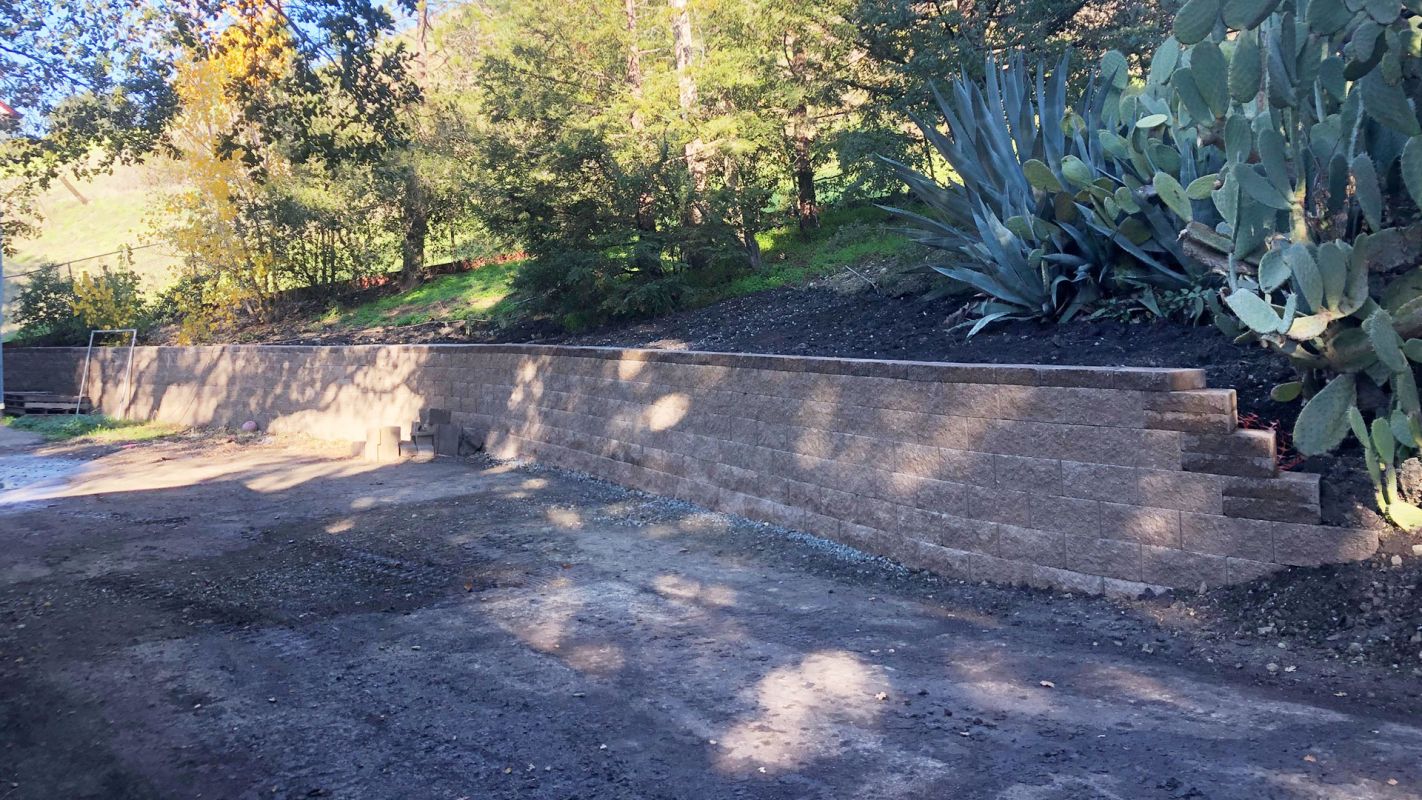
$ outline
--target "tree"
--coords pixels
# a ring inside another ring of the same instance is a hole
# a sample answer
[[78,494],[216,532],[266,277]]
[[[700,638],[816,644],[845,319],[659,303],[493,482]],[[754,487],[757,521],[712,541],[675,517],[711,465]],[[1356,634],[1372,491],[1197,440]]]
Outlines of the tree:
[[105,170],[116,162],[133,163],[162,145],[165,128],[177,110],[177,99],[169,82],[173,71],[170,18],[165,5],[134,0],[0,0],[0,100],[16,113],[0,115],[0,176],[6,177],[6,189],[0,197],[0,232],[8,249],[17,236],[31,231],[36,218],[32,202],[66,168],[79,175]]

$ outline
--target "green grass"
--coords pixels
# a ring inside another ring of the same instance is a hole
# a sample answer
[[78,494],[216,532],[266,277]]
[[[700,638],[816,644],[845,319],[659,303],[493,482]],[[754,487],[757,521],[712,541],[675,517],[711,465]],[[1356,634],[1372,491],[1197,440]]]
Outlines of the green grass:
[[[150,200],[166,178],[162,170],[146,165],[117,165],[111,174],[97,175],[82,181],[70,180],[70,187],[58,182],[40,196],[38,204],[42,217],[39,237],[14,241],[16,255],[5,264],[8,273],[21,273],[50,262],[61,263],[118,250],[124,246],[138,247],[154,240],[149,222]],[[142,278],[145,288],[160,289],[169,284],[179,260],[165,245],[135,250],[133,268]],[[76,275],[83,270],[95,271],[102,265],[117,266],[117,255],[77,262],[73,266]]]
[[36,415],[3,418],[3,424],[14,429],[36,433],[51,441],[72,440],[96,443],[123,443],[153,440],[175,435],[183,431],[181,427],[166,423],[118,419],[102,415],[92,414],[88,415]]
[[389,296],[348,309],[334,309],[320,320],[324,325],[355,329],[383,326],[417,324],[434,320],[456,320],[487,319],[497,316],[499,303],[509,295],[511,282],[522,262],[512,261],[487,265],[470,272],[441,276],[409,291]]
[[761,246],[763,267],[760,272],[742,275],[718,287],[710,287],[702,301],[707,303],[802,283],[871,261],[903,261],[914,252],[915,245],[899,232],[892,230],[893,224],[888,213],[872,206],[863,205],[828,210],[822,216],[820,228],[806,237],[793,225],[762,232],[757,238]]
[[[822,216],[821,227],[805,236],[793,224],[766,231],[757,236],[762,249],[762,269],[756,272],[739,271],[731,275],[710,273],[701,278],[707,282],[694,286],[690,306],[701,306],[725,299],[794,285],[873,263],[907,263],[918,251],[918,247],[895,229],[891,215],[868,204],[828,209]],[[313,322],[320,327],[354,330],[383,326],[402,326],[437,321],[509,321],[517,312],[510,284],[525,261],[490,264],[470,272],[438,277],[414,289],[348,308],[335,307]]]

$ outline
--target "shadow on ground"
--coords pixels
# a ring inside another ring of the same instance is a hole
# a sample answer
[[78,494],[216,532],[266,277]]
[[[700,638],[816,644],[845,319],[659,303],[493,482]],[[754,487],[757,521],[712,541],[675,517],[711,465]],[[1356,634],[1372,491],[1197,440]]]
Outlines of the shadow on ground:
[[278,442],[248,445],[209,439],[144,445],[107,454],[62,483],[30,488],[0,510],[0,798],[104,797],[587,798],[1416,798],[1422,730],[1409,721],[1411,707],[1366,711],[1295,688],[1255,686],[1143,650],[1170,650],[1169,633],[1106,601],[936,581],[823,541],[560,473],[465,460],[377,467]]

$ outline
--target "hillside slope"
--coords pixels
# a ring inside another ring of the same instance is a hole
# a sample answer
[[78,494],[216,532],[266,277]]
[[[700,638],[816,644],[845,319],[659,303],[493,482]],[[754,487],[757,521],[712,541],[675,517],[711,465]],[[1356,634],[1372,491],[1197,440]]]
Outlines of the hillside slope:
[[6,274],[21,274],[46,263],[62,263],[85,259],[71,265],[76,272],[115,263],[116,256],[89,258],[114,251],[124,246],[134,247],[134,268],[151,288],[165,287],[178,260],[166,246],[151,246],[153,239],[147,217],[151,199],[161,188],[161,179],[156,169],[148,165],[120,166],[111,173],[82,181],[58,182],[39,198],[39,207],[43,216],[40,237],[14,242],[18,254],[6,263]]

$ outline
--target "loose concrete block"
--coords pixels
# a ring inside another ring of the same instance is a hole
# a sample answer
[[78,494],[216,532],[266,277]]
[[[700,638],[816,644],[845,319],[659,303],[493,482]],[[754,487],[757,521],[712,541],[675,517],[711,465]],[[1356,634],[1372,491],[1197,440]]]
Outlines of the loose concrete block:
[[399,426],[380,426],[367,429],[367,435],[364,453],[366,460],[381,463],[389,463],[399,461],[401,457],[401,430]]
[[434,425],[433,447],[436,455],[447,456],[460,456],[463,429],[453,424],[444,423]]

